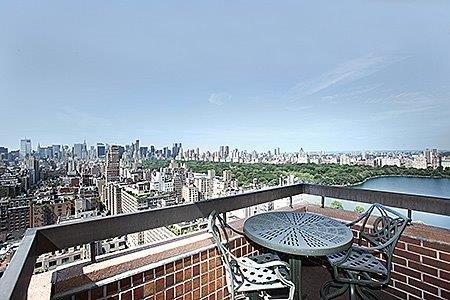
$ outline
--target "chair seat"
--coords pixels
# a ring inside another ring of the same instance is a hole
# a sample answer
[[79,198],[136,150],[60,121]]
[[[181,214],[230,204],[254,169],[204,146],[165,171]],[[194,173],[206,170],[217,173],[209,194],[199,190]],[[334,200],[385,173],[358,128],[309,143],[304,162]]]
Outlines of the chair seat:
[[[275,267],[266,268],[264,267],[246,267],[242,266],[240,269],[243,275],[244,279],[241,285],[237,289],[238,292],[244,292],[264,290],[271,289],[276,289],[287,288],[287,286],[280,281],[277,277],[275,271]],[[248,265],[253,262],[261,264],[273,261],[281,261],[277,254],[267,253],[265,254],[238,258],[238,261]],[[278,267],[281,275],[285,278],[289,280],[289,270],[285,266],[281,267]]]
[[[386,276],[388,272],[385,266],[377,259],[370,253],[365,250],[357,247],[353,247],[349,250],[343,251],[336,254],[331,255],[327,256],[328,259],[331,265],[350,270],[366,272],[374,273]],[[347,256],[348,251],[352,251],[346,261],[341,264],[339,262]]]

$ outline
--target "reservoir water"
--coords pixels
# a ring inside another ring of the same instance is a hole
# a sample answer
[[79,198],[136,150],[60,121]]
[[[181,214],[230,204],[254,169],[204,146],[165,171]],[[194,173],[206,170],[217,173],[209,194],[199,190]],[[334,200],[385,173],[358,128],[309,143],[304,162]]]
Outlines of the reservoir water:
[[[450,202],[450,179],[421,178],[417,177],[401,177],[394,176],[390,177],[383,177],[371,179],[354,188],[377,190],[402,193],[422,195],[449,198]],[[412,217],[413,221],[421,221],[427,224],[446,228],[450,228],[450,217],[432,214],[417,212],[413,212]],[[346,202],[343,207],[348,210],[350,205],[354,208],[355,204],[351,205],[351,202]],[[403,211],[406,215],[406,210]]]
[[[439,197],[446,198],[450,201],[450,179],[440,179],[430,178],[410,177],[390,176],[370,179],[359,185],[352,187],[358,189],[363,189],[384,191],[411,194]],[[413,211],[412,216],[413,222],[421,222],[430,225],[450,229],[450,216],[447,216]],[[325,198],[325,206],[329,207],[334,200],[338,200],[342,205],[345,210],[353,211],[357,205],[362,206],[366,211],[370,206],[370,204],[360,203],[339,199],[329,198]],[[320,197],[311,195],[304,194],[297,197],[293,197],[295,203],[307,203],[320,205]],[[406,216],[408,210],[393,208]],[[289,204],[283,203],[284,207]]]

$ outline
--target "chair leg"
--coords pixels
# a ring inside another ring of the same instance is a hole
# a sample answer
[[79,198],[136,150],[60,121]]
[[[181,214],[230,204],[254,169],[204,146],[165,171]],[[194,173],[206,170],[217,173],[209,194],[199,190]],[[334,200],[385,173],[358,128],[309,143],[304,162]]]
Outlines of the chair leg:
[[326,300],[332,299],[337,297],[345,293],[349,288],[349,284],[343,283],[339,283],[333,280],[329,280],[323,284],[321,289],[320,291],[320,295],[321,299]]
[[373,291],[368,288],[357,286],[356,285],[356,290],[358,295],[361,296],[362,299],[374,300],[378,300],[378,298]]

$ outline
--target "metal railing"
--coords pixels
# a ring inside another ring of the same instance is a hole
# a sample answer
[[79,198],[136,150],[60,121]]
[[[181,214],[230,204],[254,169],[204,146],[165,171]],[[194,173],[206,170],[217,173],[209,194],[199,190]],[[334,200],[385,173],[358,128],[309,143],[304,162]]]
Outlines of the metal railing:
[[219,213],[224,213],[289,197],[289,204],[292,208],[292,197],[301,194],[307,194],[325,197],[368,203],[379,203],[387,206],[417,211],[446,215],[450,215],[450,199],[368,190],[306,184],[296,184],[208,200],[176,206],[105,217],[100,217],[71,223],[28,229],[19,247],[0,281],[0,299],[26,299],[28,287],[33,273],[36,260],[39,255],[50,252],[115,237],[206,217],[214,210]]

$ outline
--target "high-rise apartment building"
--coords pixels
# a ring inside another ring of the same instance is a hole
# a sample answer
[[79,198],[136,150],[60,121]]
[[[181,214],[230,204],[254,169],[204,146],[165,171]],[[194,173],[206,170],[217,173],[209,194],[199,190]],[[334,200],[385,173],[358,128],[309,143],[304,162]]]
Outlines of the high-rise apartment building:
[[104,158],[106,155],[106,146],[102,143],[97,143],[97,147],[96,156],[99,158]]
[[32,147],[31,143],[31,139],[22,139],[20,142],[20,154],[23,158],[24,157],[28,155],[31,155]]
[[107,154],[106,169],[106,183],[113,182],[117,182],[120,180],[119,173],[120,169],[119,162],[120,164],[120,159],[119,146],[115,145],[112,145],[109,149]]

